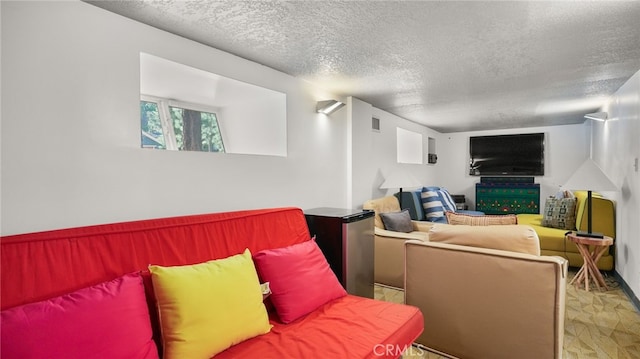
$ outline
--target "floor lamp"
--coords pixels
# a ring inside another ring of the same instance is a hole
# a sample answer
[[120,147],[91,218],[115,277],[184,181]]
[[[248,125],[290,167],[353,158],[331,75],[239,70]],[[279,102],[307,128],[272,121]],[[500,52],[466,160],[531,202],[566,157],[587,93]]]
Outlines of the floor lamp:
[[422,183],[411,174],[400,171],[393,171],[390,175],[386,177],[384,182],[381,184],[380,189],[392,189],[399,188],[399,200],[400,210],[402,211],[403,207],[402,200],[403,187],[406,188],[410,188],[421,187]]
[[615,184],[611,181],[596,163],[591,159],[587,159],[566,182],[562,187],[571,190],[587,190],[587,206],[588,210],[587,215],[587,231],[578,231],[577,236],[596,238],[603,238],[603,233],[596,233],[592,231],[592,191],[617,191],[618,189]]

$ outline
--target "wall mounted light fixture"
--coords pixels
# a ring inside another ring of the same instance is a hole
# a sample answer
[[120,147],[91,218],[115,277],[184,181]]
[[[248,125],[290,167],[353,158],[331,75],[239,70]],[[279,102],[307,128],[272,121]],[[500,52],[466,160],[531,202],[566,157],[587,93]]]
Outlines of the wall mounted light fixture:
[[608,118],[608,113],[606,112],[594,112],[596,113],[592,113],[584,115],[584,118],[592,120],[601,121],[606,121]]
[[328,100],[324,101],[318,101],[317,103],[316,110],[318,113],[322,113],[328,115],[336,111],[344,106],[345,104],[341,102],[334,100]]

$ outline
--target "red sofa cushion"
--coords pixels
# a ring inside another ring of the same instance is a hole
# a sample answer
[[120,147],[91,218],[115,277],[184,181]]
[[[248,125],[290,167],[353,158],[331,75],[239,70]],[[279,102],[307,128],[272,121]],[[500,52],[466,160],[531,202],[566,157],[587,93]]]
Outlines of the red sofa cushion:
[[[399,358],[402,350],[410,348],[411,344],[422,331],[424,323],[422,313],[416,307],[375,300],[351,295],[347,295],[329,302],[307,315],[289,324],[283,324],[276,318],[272,318],[273,327],[269,333],[240,343],[216,355],[215,359],[249,358],[258,356],[262,359],[303,358]],[[415,353],[421,350],[414,348],[408,350]]]

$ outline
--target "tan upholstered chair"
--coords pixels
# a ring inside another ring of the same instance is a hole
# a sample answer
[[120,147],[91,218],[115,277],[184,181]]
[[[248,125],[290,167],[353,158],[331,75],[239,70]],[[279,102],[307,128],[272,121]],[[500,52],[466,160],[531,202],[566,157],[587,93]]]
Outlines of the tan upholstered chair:
[[[406,265],[405,302],[421,309],[425,321],[424,330],[417,342],[433,350],[458,358],[561,358],[563,342],[567,260],[556,256],[540,256],[539,239],[531,226],[516,225],[476,227],[436,224],[430,232],[428,242],[411,240],[405,243]],[[500,227],[493,233],[491,227]]]
[[375,244],[374,261],[374,280],[376,283],[399,288],[403,288],[404,284],[404,242],[411,239],[416,240],[427,240],[427,233],[433,224],[429,222],[416,221],[412,221],[414,231],[409,233],[397,232],[386,230],[379,214],[381,213],[396,212],[400,211],[398,199],[394,196],[389,196],[367,201],[363,204],[363,209],[371,210],[375,210],[374,229]]

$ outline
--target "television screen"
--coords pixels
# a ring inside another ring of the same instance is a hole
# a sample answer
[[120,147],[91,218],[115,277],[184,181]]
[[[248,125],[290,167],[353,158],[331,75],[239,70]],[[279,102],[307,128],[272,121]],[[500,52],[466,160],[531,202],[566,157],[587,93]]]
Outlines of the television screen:
[[537,176],[544,175],[544,133],[534,133],[530,134],[499,135],[470,137],[470,175],[478,176],[493,175],[510,175]]

